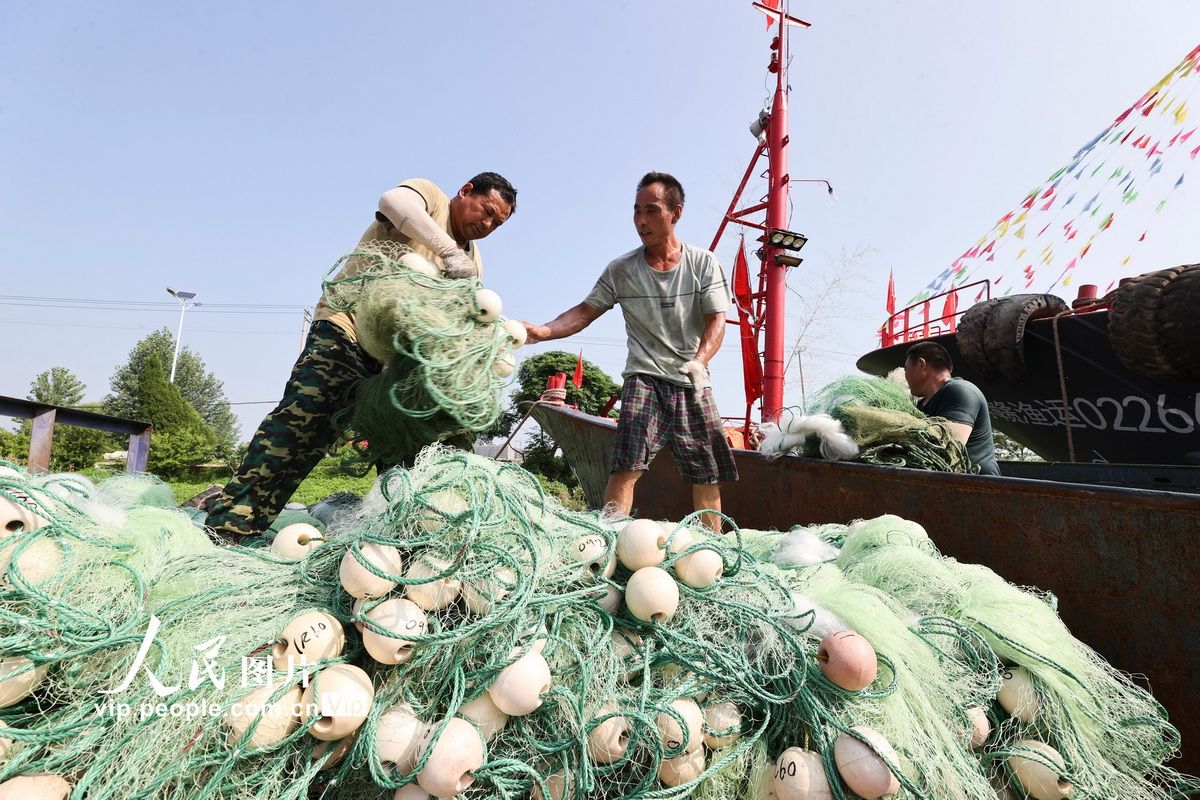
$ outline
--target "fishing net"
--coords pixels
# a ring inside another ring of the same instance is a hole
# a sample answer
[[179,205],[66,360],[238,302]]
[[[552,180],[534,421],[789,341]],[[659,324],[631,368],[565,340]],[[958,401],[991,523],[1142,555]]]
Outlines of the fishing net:
[[[782,531],[739,530],[714,536],[697,515],[671,523],[638,522],[652,533],[658,567],[630,569],[627,520],[564,509],[524,470],[440,446],[424,449],[411,469],[386,471],[365,497],[341,497],[319,509],[325,533],[296,561],[272,548],[216,548],[181,510],[145,504],[159,486],[152,478],[120,477],[114,484],[0,468],[0,703],[0,782],[44,772],[59,775],[88,800],[139,798],[371,799],[462,795],[468,798],[697,798],[731,800],[786,794],[792,748],[808,749],[837,800],[855,797],[839,776],[835,750],[866,727],[883,737],[869,748],[899,785],[897,798],[993,798],[989,780],[1013,780],[1006,761],[1036,737],[1059,749],[1065,778],[1093,797],[1166,798],[1165,783],[1176,775],[1160,765],[1177,743],[1159,708],[1069,636],[1047,603],[985,572],[939,557],[921,527],[895,517]],[[1032,723],[1015,723],[995,701],[1005,672],[1019,664],[1032,674],[1044,712]],[[870,644],[873,673],[855,688],[836,677],[826,643],[849,629]],[[984,709],[995,729],[973,750],[973,710]],[[645,584],[678,598],[651,614]],[[708,578],[692,570],[710,557]]]
[[335,423],[348,431],[348,438],[364,444],[363,463],[378,462],[384,465],[410,464],[421,446],[451,439],[469,448],[473,435],[493,427],[501,411],[499,391],[512,371],[511,353],[517,342],[500,321],[480,322],[479,281],[449,280],[421,272],[400,263],[410,248],[390,241],[365,242],[330,269],[332,275],[345,267],[348,277],[324,280],[324,296],[331,309],[352,314],[361,347],[387,368],[355,386],[352,405],[335,416]]
[[1053,596],[1011,585],[986,568],[941,557],[928,539],[910,536],[892,518],[865,532],[875,541],[850,549],[858,534],[853,532],[839,561],[851,578],[884,590],[915,613],[945,615],[970,628],[1005,665],[1005,675],[1030,675],[1036,698],[1030,697],[1028,714],[1001,715],[998,736],[1004,744],[988,760],[999,770],[1011,753],[1005,747],[1040,735],[1066,759],[1064,778],[1098,797],[1152,797],[1174,784],[1175,775],[1159,765],[1176,750],[1179,741],[1159,703],[1070,634],[1056,614]]
[[941,418],[926,418],[914,405],[903,382],[889,378],[847,376],[833,382],[816,394],[806,410],[791,408],[781,410],[778,422],[765,424],[760,428],[764,438],[759,449],[771,456],[793,454],[813,458],[953,472],[976,472],[963,446]]

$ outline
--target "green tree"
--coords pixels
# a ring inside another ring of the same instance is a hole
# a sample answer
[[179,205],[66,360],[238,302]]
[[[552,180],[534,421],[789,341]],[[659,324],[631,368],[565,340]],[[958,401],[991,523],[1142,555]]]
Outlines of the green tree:
[[157,359],[147,358],[138,380],[137,403],[133,410],[135,418],[152,423],[153,428],[148,467],[150,471],[164,477],[176,477],[189,468],[207,461],[213,457],[215,442],[213,433],[197,412],[184,398],[176,386],[168,382],[166,373]]
[[[55,424],[49,469],[53,472],[73,471],[92,468],[95,463],[105,452],[107,441],[105,434],[101,431],[67,425]],[[27,399],[42,403],[64,407],[78,407],[83,401],[86,386],[66,367],[53,367],[48,371],[38,374],[31,383]],[[32,423],[27,420],[22,422],[14,445],[23,458],[27,459],[31,437]]]
[[548,378],[558,373],[565,373],[568,377],[566,385],[566,403],[572,405],[589,414],[598,415],[613,397],[620,394],[620,385],[590,361],[584,360],[582,387],[577,388],[571,380],[576,368],[578,356],[564,351],[551,351],[526,358],[519,367],[516,388],[509,397],[509,406],[502,414],[495,429],[487,434],[487,438],[507,438],[525,415],[525,410],[520,407],[520,402],[539,400],[546,387]]
[[[589,361],[584,360],[582,387],[576,387],[571,380],[578,362],[578,356],[564,351],[551,351],[524,359],[518,372],[517,386],[509,398],[509,406],[502,415],[495,430],[489,437],[507,438],[525,416],[525,410],[520,407],[520,403],[539,399],[546,388],[548,378],[559,373],[567,374],[565,402],[591,414],[599,415],[612,398],[620,393],[620,386],[604,372]],[[523,467],[543,479],[544,484],[561,484],[565,491],[577,489],[578,482],[564,457],[558,453],[558,446],[549,435],[535,426],[523,428],[529,432],[524,449]]]
[[1043,461],[1043,459],[1031,450],[1000,431],[994,429],[993,436],[997,459],[1004,461]]
[[[236,447],[240,432],[240,426],[224,393],[223,383],[208,371],[202,359],[188,347],[183,346],[178,357],[174,385],[182,396],[199,414],[206,425],[212,430],[218,456],[224,457]],[[138,403],[138,384],[149,357],[158,362],[164,375],[168,375],[174,355],[175,337],[166,327],[150,334],[135,345],[126,364],[117,368],[110,381],[111,393],[103,399],[104,413],[127,418],[134,417]]]

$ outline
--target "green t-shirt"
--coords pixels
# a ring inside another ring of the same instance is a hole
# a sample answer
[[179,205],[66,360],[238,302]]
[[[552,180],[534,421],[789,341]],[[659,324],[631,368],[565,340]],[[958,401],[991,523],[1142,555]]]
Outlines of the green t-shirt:
[[705,325],[705,315],[726,311],[731,303],[728,286],[722,267],[711,252],[685,244],[679,261],[671,270],[659,271],[649,266],[640,247],[610,262],[584,301],[595,310],[606,311],[619,304],[622,310],[628,341],[628,354],[623,379],[635,374],[645,374],[685,386],[690,385],[690,378],[679,373],[678,368],[695,357]]
[[986,400],[983,394],[974,384],[956,377],[944,385],[942,389],[917,404],[918,408],[928,416],[942,417],[952,422],[969,425],[972,429],[966,444],[966,448],[971,461],[980,467],[981,474],[1000,475],[996,456],[992,428]]

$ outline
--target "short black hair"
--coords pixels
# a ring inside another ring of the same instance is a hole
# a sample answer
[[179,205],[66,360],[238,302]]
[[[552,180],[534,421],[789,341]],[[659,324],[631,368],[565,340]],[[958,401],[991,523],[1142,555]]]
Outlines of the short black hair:
[[953,362],[947,350],[940,344],[930,341],[922,341],[909,348],[906,355],[906,360],[924,359],[929,366],[939,371],[943,370],[953,372]]
[[683,206],[685,199],[684,190],[680,182],[673,176],[667,173],[659,172],[648,172],[640,181],[637,186],[637,192],[654,183],[661,183],[664,187],[665,198],[672,209],[677,206]]
[[495,172],[482,172],[471,178],[469,182],[472,186],[471,195],[485,195],[494,189],[504,201],[510,205],[510,215],[517,211],[517,203],[516,199],[517,191],[507,179]]

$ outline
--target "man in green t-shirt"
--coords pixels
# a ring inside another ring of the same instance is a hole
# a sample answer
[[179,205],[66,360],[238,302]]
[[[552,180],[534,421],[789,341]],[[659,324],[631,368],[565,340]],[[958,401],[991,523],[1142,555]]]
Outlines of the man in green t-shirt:
[[[628,355],[623,375],[622,404],[604,502],[623,516],[631,512],[635,483],[664,445],[670,447],[682,478],[692,485],[693,508],[720,511],[720,483],[737,480],[737,472],[712,395],[707,364],[722,343],[730,294],[723,270],[712,253],[683,243],[675,237],[675,226],[683,211],[684,191],[678,180],[669,174],[653,172],[643,177],[637,188],[633,220],[642,245],[610,262],[584,301],[543,326],[525,323],[530,343],[574,335],[615,305],[621,305],[628,339]],[[719,531],[720,517],[709,514],[707,524]]]
[[920,399],[916,405],[925,415],[945,418],[954,436],[963,443],[972,462],[978,466],[981,474],[1000,475],[986,398],[973,383],[952,377],[953,364],[949,354],[943,346],[935,342],[923,341],[908,349],[904,367],[906,380],[912,394]]

